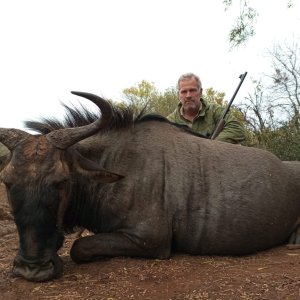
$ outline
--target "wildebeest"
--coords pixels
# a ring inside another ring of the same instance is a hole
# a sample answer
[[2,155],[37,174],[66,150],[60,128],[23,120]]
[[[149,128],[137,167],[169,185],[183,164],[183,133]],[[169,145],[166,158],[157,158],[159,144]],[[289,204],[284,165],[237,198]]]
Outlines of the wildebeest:
[[35,136],[19,129],[0,129],[0,140],[11,152],[2,162],[1,180],[5,183],[19,236],[20,248],[14,260],[13,273],[32,281],[44,281],[61,276],[63,267],[57,252],[63,243],[64,234],[80,227],[93,231],[94,235],[79,238],[73,244],[70,253],[73,260],[78,263],[90,261],[104,257],[125,256],[165,259],[174,251],[195,254],[239,255],[251,253],[285,243],[299,244],[300,188],[300,163],[284,163],[267,151],[202,138],[183,128],[174,125],[161,117],[143,116],[134,119],[129,109],[118,109],[101,98],[88,93],[72,92],[93,101],[100,109],[101,117],[86,111],[69,107],[65,122],[60,123],[50,119],[39,122],[27,122],[28,126],[40,132]]

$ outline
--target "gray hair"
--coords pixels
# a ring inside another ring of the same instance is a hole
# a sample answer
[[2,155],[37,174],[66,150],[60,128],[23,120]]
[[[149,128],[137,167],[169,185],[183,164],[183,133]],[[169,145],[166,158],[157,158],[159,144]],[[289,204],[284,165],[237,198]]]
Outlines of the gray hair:
[[200,79],[199,76],[198,76],[193,73],[186,73],[182,75],[181,75],[178,80],[177,85],[177,90],[179,90],[179,85],[181,81],[189,80],[194,79],[196,80],[199,90],[200,89],[202,88],[202,84]]

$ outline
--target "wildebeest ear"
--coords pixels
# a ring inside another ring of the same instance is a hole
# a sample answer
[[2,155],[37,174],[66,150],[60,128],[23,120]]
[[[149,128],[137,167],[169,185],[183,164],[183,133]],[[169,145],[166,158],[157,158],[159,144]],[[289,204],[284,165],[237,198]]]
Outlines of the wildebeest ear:
[[102,167],[95,162],[88,159],[84,157],[77,152],[76,157],[77,167],[77,171],[78,171],[88,177],[97,180],[102,183],[109,183],[117,181],[123,178],[124,178],[124,176],[107,170]]

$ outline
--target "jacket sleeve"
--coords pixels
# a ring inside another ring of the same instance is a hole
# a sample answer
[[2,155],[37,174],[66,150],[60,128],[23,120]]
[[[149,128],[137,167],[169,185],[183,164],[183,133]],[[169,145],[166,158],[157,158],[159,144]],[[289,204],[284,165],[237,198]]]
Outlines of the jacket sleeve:
[[[227,142],[235,144],[241,143],[245,138],[245,130],[243,125],[229,112],[225,118],[225,124],[223,129],[216,138],[216,140],[221,141]],[[222,115],[223,109],[216,111],[216,115],[218,115],[218,120],[220,119]]]

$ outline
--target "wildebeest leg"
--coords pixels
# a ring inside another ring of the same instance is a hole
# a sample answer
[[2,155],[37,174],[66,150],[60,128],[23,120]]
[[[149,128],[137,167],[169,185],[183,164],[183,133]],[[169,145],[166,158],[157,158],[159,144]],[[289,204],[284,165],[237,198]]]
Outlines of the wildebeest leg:
[[105,257],[128,256],[135,256],[152,258],[167,259],[170,255],[170,246],[159,244],[158,240],[155,244],[152,239],[151,242],[142,241],[137,238],[130,238],[126,235],[122,233],[101,233],[90,236],[83,237],[75,241],[70,252],[71,257],[76,263],[81,263],[90,261]]
[[287,246],[288,249],[299,249],[300,247],[300,224],[299,224],[296,229],[292,234],[289,240],[289,242]]

